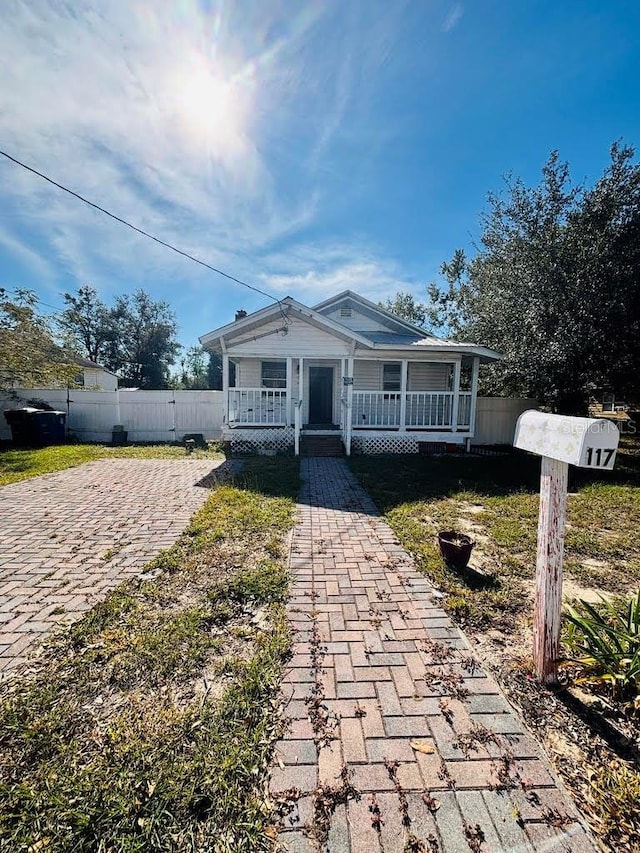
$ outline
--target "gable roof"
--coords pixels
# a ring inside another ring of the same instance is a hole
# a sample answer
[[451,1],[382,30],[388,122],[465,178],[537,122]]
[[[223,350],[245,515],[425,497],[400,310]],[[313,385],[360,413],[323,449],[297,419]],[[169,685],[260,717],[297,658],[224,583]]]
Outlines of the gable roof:
[[231,333],[236,334],[243,332],[249,332],[252,328],[257,327],[279,315],[283,318],[283,327],[288,319],[288,312],[292,311],[313,324],[332,332],[343,339],[354,340],[366,346],[370,345],[370,341],[362,335],[327,317],[288,296],[278,302],[252,313],[241,319],[228,324],[204,335],[199,338],[202,345],[207,347]]
[[[199,340],[206,349],[225,349],[225,337],[231,339],[243,334],[249,335],[246,340],[260,340],[260,334],[250,335],[253,331],[281,316],[284,330],[290,317],[296,315],[310,324],[329,332],[338,338],[358,344],[364,349],[388,351],[429,349],[443,353],[478,356],[483,361],[493,361],[502,359],[499,353],[484,346],[444,339],[429,334],[423,329],[408,322],[350,290],[345,291],[311,308],[288,296],[266,307],[201,336]],[[343,302],[350,302],[361,311],[381,321],[390,331],[356,331],[325,315]]]
[[[345,303],[355,305],[362,309],[364,313],[382,321],[384,325],[391,325],[410,334],[417,335],[423,338],[428,334],[424,328],[415,325],[398,316],[354,292],[350,290],[346,290],[314,306],[314,310],[323,314],[330,309],[339,307],[341,303]],[[434,341],[440,340],[432,336]]]

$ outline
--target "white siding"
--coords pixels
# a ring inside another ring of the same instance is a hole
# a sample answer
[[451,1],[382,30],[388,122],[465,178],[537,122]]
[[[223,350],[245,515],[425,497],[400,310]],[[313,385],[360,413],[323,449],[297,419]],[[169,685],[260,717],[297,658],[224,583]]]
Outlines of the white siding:
[[[432,390],[450,390],[449,379],[451,368],[451,364],[432,362],[409,362],[407,390],[411,391]],[[372,391],[383,390],[383,361],[354,360],[354,391]],[[399,361],[389,358],[388,363]]]
[[281,318],[262,325],[255,333],[258,340],[254,340],[250,332],[238,332],[236,338],[230,337],[225,341],[231,358],[242,354],[254,356],[259,355],[268,358],[280,358],[304,356],[329,357],[348,354],[350,343],[297,317],[292,317],[289,322],[286,336],[276,331],[284,325]]
[[347,327],[348,328],[355,331],[366,331],[370,332],[379,331],[386,332],[397,329],[397,326],[387,324],[381,319],[375,319],[358,311],[356,308],[352,308],[352,317],[344,317],[340,315],[341,307],[331,308],[329,313],[322,312],[324,316]]
[[436,390],[450,390],[449,379],[452,367],[448,364],[410,362],[408,366],[408,391]]
[[354,391],[377,391],[382,389],[382,363],[373,361],[354,360]]
[[241,388],[256,388],[261,387],[261,359],[251,359],[243,358],[236,361],[236,387]]
[[84,387],[89,390],[115,391],[118,386],[118,381],[116,376],[104,370],[96,368],[83,368],[84,382]]

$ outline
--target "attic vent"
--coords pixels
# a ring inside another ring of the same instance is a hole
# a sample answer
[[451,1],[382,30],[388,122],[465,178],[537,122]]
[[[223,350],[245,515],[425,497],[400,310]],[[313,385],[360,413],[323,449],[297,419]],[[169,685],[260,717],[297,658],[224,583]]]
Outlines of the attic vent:
[[352,316],[352,308],[350,307],[341,307],[340,312],[340,317],[343,318],[351,318]]

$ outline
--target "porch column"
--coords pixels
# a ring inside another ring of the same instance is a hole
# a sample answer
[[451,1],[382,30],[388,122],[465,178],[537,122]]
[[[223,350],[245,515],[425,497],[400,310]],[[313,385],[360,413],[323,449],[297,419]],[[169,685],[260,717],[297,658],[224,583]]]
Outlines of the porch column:
[[407,396],[408,361],[405,358],[401,363],[400,394],[401,392],[400,405],[400,432],[406,432],[406,412]]
[[457,432],[458,428],[458,421],[459,399],[460,385],[461,361],[459,360],[454,363],[453,401],[452,408],[452,419],[451,428],[452,432]]
[[222,385],[224,405],[223,413],[224,423],[229,424],[229,358],[224,341],[222,338],[221,342],[223,350],[222,359]]
[[476,405],[477,401],[477,394],[480,357],[474,357],[472,368],[471,393],[469,428],[469,438],[474,437],[475,433]]
[[300,422],[302,427],[304,424],[304,360],[301,356],[298,360],[299,372],[299,392],[298,392],[300,403]]
[[346,387],[344,383],[344,379],[347,375],[346,371],[347,367],[347,362],[346,358],[341,358],[341,365],[340,390],[340,419],[339,424],[341,433],[344,434],[346,427],[345,411],[346,409]]
[[293,388],[292,375],[292,368],[293,366],[291,357],[287,357],[286,362],[286,397],[285,414],[286,424],[288,428],[293,423],[292,410],[292,392]]
[[[353,395],[353,384],[352,382],[347,385],[346,429],[345,434],[346,438],[345,443],[345,449],[347,457],[351,455],[352,425]],[[350,356],[347,360],[347,374],[352,380],[354,375],[354,358]]]

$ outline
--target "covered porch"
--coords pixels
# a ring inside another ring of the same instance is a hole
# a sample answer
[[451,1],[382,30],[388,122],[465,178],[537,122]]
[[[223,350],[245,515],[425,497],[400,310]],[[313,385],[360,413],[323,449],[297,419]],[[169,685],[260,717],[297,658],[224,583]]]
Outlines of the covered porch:
[[280,360],[262,360],[256,364],[250,359],[222,357],[225,401],[225,437],[231,438],[243,433],[248,441],[273,430],[282,430],[282,441],[293,444],[294,453],[299,454],[301,436],[306,434],[339,433],[348,456],[356,436],[385,437],[400,440],[409,435],[415,440],[444,441],[460,444],[473,437],[479,363],[479,357],[456,356],[426,359],[394,357],[346,357],[335,359],[307,357],[290,357]]

